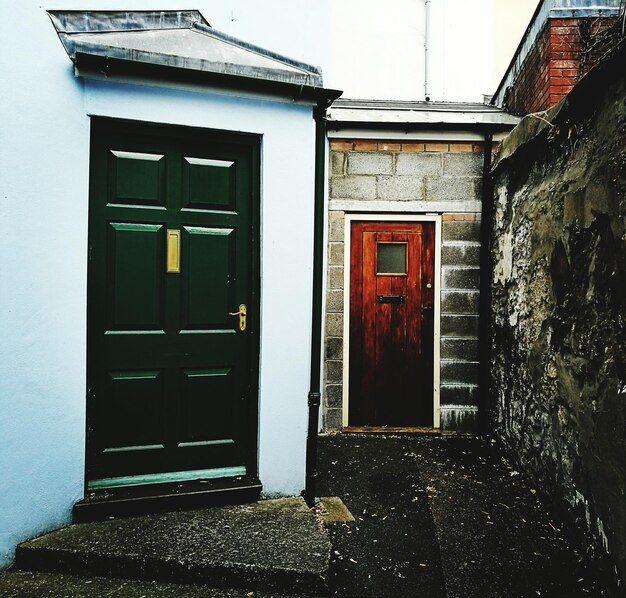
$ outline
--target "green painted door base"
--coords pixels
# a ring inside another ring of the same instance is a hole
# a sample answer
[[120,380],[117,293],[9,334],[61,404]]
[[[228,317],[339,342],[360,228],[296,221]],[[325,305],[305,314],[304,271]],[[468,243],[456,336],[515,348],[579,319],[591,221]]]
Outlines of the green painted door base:
[[147,475],[141,475],[93,480],[88,482],[88,489],[92,490],[119,487],[154,484],[178,482],[206,479],[214,479],[218,478],[242,476],[246,475],[246,467],[230,467],[224,468],[164,473]]

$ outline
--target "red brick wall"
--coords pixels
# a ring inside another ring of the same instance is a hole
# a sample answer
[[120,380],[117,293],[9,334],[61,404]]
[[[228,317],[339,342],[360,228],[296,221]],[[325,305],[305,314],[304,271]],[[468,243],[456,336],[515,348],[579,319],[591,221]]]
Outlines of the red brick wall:
[[505,106],[511,113],[521,115],[545,110],[557,104],[572,88],[576,83],[597,61],[606,49],[606,45],[603,41],[603,35],[615,22],[615,18],[580,18],[578,19],[549,19],[522,67],[519,75],[505,97]]

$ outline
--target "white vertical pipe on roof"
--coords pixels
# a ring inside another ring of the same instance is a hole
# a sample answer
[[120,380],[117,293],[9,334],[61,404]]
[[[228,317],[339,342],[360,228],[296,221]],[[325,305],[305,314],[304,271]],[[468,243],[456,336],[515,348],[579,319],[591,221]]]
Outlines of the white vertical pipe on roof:
[[424,93],[426,102],[430,100],[430,83],[429,60],[430,34],[430,8],[431,0],[424,0]]

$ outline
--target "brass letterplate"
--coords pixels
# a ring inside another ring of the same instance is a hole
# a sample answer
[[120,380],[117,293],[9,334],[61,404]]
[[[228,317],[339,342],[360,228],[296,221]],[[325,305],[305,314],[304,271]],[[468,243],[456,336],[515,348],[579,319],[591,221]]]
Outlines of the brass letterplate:
[[180,230],[172,229],[167,229],[167,273],[180,273]]

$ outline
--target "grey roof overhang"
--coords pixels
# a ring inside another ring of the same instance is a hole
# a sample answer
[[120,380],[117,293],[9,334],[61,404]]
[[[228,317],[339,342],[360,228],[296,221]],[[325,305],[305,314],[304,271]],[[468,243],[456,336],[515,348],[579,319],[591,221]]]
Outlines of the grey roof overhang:
[[197,11],[48,11],[49,15],[68,55],[75,64],[78,74],[85,71],[95,71],[106,76],[121,76],[172,80],[178,83],[190,83],[272,94],[287,95],[297,100],[335,100],[342,92],[324,88],[320,69],[247,43],[213,29]]
[[452,129],[466,128],[474,130],[497,131],[506,131],[515,127],[520,119],[505,112],[498,107],[476,103],[382,101],[341,99],[334,103],[329,112],[328,125],[329,130],[339,130],[343,128],[384,129],[412,130],[429,128]]

